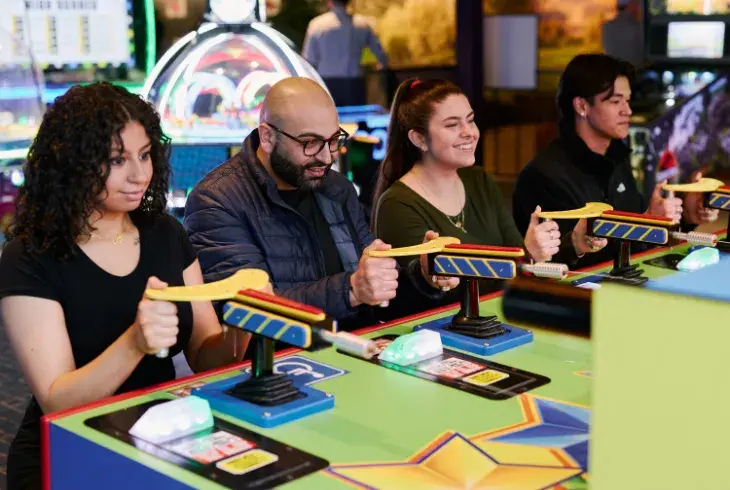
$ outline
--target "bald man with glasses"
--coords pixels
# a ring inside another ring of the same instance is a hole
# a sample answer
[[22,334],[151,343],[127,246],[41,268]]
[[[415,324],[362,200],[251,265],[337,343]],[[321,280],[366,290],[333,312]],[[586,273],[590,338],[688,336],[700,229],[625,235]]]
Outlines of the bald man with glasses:
[[[353,184],[331,167],[349,135],[340,127],[335,105],[328,93],[317,83],[307,78],[290,77],[271,87],[263,103],[259,126],[245,140],[241,152],[208,174],[194,189],[187,199],[184,224],[197,251],[206,282],[222,280],[242,268],[258,268],[269,272],[276,294],[321,308],[338,320],[340,329],[349,330],[426,308],[442,297],[442,290],[457,285],[457,279],[434,279],[427,275],[425,260],[415,259],[402,270],[391,258],[372,258],[365,252],[367,248],[386,249],[391,247],[373,237]],[[431,240],[436,234],[428,233],[423,240]]]

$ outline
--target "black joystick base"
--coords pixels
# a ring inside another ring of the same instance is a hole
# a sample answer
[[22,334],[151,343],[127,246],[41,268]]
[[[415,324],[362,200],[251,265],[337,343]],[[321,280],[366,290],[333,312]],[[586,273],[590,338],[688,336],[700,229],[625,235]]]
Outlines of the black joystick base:
[[638,265],[630,265],[630,266],[612,269],[609,273],[609,280],[613,280],[616,282],[620,282],[628,284],[642,284],[648,281],[648,277],[644,276],[643,277],[644,269],[638,269]]
[[225,392],[230,396],[260,406],[276,406],[285,404],[298,399],[305,398],[307,395],[294,386],[293,381],[288,374],[273,374],[273,362],[274,344],[273,340],[256,335],[253,338],[254,348],[251,372],[251,377],[237,384]]
[[452,319],[452,324],[444,328],[445,330],[470,337],[480,339],[486,339],[491,338],[505,334],[507,331],[503,326],[496,316],[480,316],[479,311],[479,284],[477,279],[473,278],[466,278],[462,287],[461,311]]
[[229,396],[254,404],[262,406],[278,406],[299,399],[306,397],[306,395],[297,389],[293,384],[293,380],[286,374],[273,374],[260,377],[251,377],[226,391]]
[[617,253],[614,258],[614,267],[605,278],[609,281],[632,285],[640,285],[646,283],[649,279],[643,275],[644,271],[638,268],[638,265],[631,265],[630,260],[630,242],[624,241],[620,241]]
[[506,330],[496,316],[482,317],[468,317],[460,313],[454,317],[451,324],[445,330],[474,338],[482,339],[486,339],[498,336],[506,333]]

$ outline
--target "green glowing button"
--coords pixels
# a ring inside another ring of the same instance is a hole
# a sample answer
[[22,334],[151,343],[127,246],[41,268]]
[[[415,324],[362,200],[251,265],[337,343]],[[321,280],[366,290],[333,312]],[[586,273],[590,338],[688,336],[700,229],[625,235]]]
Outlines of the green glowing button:
[[443,347],[439,333],[431,330],[422,330],[410,334],[402,335],[395,340],[379,354],[379,359],[383,361],[403,366],[405,366],[435,357],[443,354]]
[[719,262],[719,253],[717,249],[709,247],[705,247],[694,251],[689,254],[676,265],[677,269],[681,271],[691,272]]

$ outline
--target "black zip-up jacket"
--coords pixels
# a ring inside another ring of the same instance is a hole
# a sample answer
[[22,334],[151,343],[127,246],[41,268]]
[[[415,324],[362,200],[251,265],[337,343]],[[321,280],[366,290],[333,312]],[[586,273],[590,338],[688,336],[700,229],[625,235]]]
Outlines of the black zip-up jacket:
[[[640,192],[634,178],[630,163],[630,148],[620,140],[612,141],[605,155],[594,153],[575,132],[563,132],[527,164],[521,172],[515,186],[513,198],[513,215],[518,229],[525,236],[529,225],[530,216],[538,205],[545,211],[560,211],[581,208],[589,202],[605,202],[617,210],[644,214],[648,206],[648,201]],[[613,248],[610,244],[600,252],[589,254],[578,260],[571,242],[571,233],[578,221],[562,219],[559,223],[563,243],[559,255],[553,257],[553,261],[567,263],[571,268],[584,267],[613,259]],[[632,252],[647,248],[637,244],[632,244]]]

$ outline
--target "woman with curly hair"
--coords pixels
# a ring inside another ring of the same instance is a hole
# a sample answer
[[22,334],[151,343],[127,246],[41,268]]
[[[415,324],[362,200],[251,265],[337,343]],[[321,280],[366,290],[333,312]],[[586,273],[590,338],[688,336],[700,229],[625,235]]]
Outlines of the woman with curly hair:
[[[113,395],[175,379],[172,356],[183,351],[192,370],[203,371],[242,359],[249,337],[225,336],[210,302],[174,304],[143,299],[144,289],[203,283],[201,270],[184,228],[165,211],[169,176],[169,140],[162,132],[158,113],[139,97],[105,82],[70,89],[46,113],[25,165],[25,183],[16,200],[16,217],[0,262],[0,314],[18,362],[34,395],[9,452],[7,477],[10,489],[40,488],[40,419],[42,414],[63,410]],[[162,349],[169,349],[169,356],[161,359],[154,355]]]

